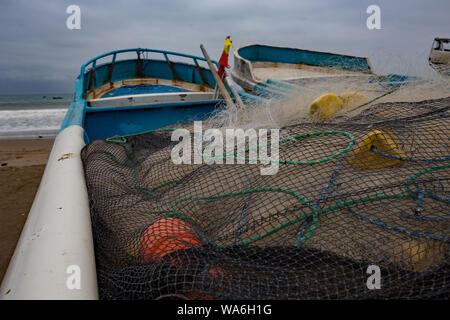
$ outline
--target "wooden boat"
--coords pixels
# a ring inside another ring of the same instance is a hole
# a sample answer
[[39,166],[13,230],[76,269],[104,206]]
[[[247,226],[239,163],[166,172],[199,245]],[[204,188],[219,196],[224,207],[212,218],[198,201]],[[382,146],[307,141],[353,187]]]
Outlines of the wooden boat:
[[[80,152],[85,145],[94,140],[113,136],[130,134],[158,128],[174,123],[204,119],[220,106],[222,101],[214,91],[215,81],[210,69],[200,65],[205,63],[205,58],[169,51],[135,48],[109,52],[96,57],[83,64],[75,84],[75,95],[57,136],[36,196],[0,289],[0,299],[98,299],[94,249],[88,198]],[[67,283],[70,279],[71,272],[81,271],[81,288],[71,290]],[[158,55],[163,58],[154,58],[149,55]]]
[[[245,90],[255,102],[255,96],[264,101],[271,100],[307,99],[311,101],[317,98],[322,110],[328,114],[329,104],[337,103],[331,114],[339,109],[342,103],[350,99],[355,106],[367,102],[376,97],[382,97],[403,85],[424,80],[415,76],[400,74],[393,74],[381,75],[375,74],[368,58],[293,48],[253,44],[238,48],[234,53],[234,66],[231,73],[233,80]],[[246,94],[239,92],[240,96],[246,98]],[[311,108],[315,109],[313,101]],[[328,100],[331,96],[333,103]]]
[[372,68],[368,58],[351,56],[338,54],[285,47],[280,47],[257,44],[253,44],[238,48],[234,53],[234,66],[231,73],[233,80],[248,92],[260,93],[264,96],[264,93],[270,94],[277,90],[278,82],[281,81],[286,82],[313,81],[317,82],[319,80],[326,81],[357,77],[366,79],[373,75]]
[[450,76],[450,38],[435,38],[433,42],[432,48],[430,52],[429,59],[429,65],[439,73],[445,76]]

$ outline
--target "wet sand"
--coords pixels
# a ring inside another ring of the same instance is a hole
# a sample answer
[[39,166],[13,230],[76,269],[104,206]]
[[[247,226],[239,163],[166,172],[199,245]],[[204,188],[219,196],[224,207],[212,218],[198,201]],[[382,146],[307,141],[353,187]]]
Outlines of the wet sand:
[[16,245],[30,209],[36,193],[50,153],[53,143],[53,139],[13,140],[4,140],[0,139],[0,236],[0,281],[2,280]]

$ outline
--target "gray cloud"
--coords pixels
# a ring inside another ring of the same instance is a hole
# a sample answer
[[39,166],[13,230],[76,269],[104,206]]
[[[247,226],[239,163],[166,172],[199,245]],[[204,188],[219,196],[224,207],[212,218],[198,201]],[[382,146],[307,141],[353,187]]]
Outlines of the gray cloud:
[[[437,36],[450,37],[449,0],[424,1],[420,0],[379,0],[375,2],[371,0],[307,0],[248,1],[242,0],[221,1],[209,0],[164,0],[131,0],[101,1],[75,0],[66,1],[50,0],[31,1],[19,0],[1,0],[0,5],[0,93],[54,93],[71,92],[81,64],[96,55],[116,49],[135,47],[143,47],[163,49],[201,55],[199,44],[204,43],[211,56],[218,59],[222,49],[224,37],[230,33],[236,46],[252,43],[261,43],[343,53],[369,57],[379,73],[400,72],[427,74],[431,72],[426,60],[433,38]],[[67,30],[66,25],[66,9],[71,3],[81,6],[82,18],[82,30]],[[369,31],[366,27],[366,8],[371,4],[378,4],[381,8],[382,30]]]

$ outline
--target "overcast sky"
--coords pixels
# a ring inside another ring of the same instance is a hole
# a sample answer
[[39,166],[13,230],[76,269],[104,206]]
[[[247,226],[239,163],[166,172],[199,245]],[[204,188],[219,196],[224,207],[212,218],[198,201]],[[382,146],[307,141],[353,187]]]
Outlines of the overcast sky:
[[[363,56],[369,57],[377,73],[400,72],[415,74],[428,74],[427,59],[434,37],[450,37],[450,0],[239,0],[112,0],[108,1],[90,0],[0,0],[0,94],[35,93],[73,93],[74,82],[82,63],[97,55],[116,49],[140,47],[177,51],[201,56],[199,45],[203,43],[212,58],[218,60],[222,49],[225,36],[230,34],[236,47],[253,43],[285,46]],[[67,14],[66,9],[71,3],[81,7],[81,30],[69,30],[66,26]],[[367,30],[367,7],[373,3],[381,7],[381,30]]]

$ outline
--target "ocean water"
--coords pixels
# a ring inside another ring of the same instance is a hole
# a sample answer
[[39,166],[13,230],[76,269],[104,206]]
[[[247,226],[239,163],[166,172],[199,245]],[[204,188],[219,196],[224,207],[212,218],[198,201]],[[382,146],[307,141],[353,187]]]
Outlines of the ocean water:
[[[0,95],[0,139],[15,138],[48,138],[55,137],[73,98],[73,94],[42,94],[38,95]],[[61,97],[61,99],[54,99],[54,97]]]

